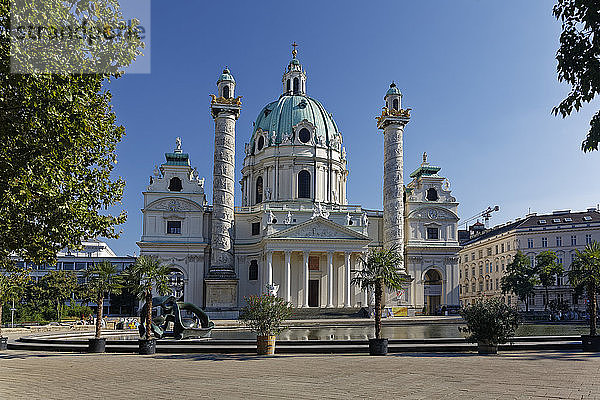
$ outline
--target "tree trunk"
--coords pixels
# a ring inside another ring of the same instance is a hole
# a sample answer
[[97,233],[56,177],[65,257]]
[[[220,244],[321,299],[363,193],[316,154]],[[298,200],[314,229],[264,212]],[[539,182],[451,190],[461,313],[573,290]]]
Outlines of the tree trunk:
[[2,318],[3,304],[4,303],[0,302],[0,338],[4,337],[2,335]]
[[95,336],[96,340],[101,338],[102,325],[103,311],[103,304],[104,296],[100,295],[97,300],[98,307],[97,310],[96,331]]
[[596,318],[597,310],[596,291],[594,286],[590,285],[588,289],[588,294],[590,305],[589,303],[590,321],[590,336],[597,336],[597,316]]
[[377,279],[375,286],[375,339],[381,339],[381,334],[382,324],[381,320],[382,316],[382,304],[383,288],[383,284],[382,279]]
[[547,311],[549,300],[549,293],[548,286],[545,286],[546,297],[545,302],[545,311]]
[[147,307],[146,314],[146,339],[148,340],[151,338],[152,334],[151,326],[152,320],[152,294],[151,290],[146,292],[146,303]]

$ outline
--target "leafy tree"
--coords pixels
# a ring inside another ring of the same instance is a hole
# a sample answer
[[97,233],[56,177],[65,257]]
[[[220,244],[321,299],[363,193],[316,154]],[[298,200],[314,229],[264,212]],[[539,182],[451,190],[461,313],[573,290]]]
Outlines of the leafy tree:
[[9,259],[5,259],[0,262],[0,339],[2,336],[2,313],[4,304],[12,300],[16,300],[21,295],[24,285],[30,278],[30,271],[27,269],[18,267]]
[[[102,236],[112,238],[119,236],[113,226],[125,222],[125,214],[109,215],[106,210],[121,200],[124,181],[110,176],[116,162],[115,149],[124,134],[124,128],[117,125],[111,102],[111,94],[104,86],[115,77],[139,55],[142,44],[137,33],[126,38],[109,41],[87,35],[85,40],[69,40],[68,51],[47,51],[52,40],[45,36],[38,41],[30,40],[20,48],[13,39],[20,23],[37,27],[80,26],[110,28],[118,25],[122,17],[117,0],[46,0],[42,2],[0,0],[0,149],[0,256],[16,253],[36,263],[53,263],[59,250],[68,247],[78,247],[83,238]],[[10,67],[17,63],[24,73],[12,73]],[[39,63],[27,63],[37,58]]]
[[[578,112],[583,103],[590,103],[600,91],[600,3],[596,0],[558,0],[553,9],[553,14],[562,24],[562,32],[560,38],[560,45],[556,57],[558,61],[557,71],[559,81],[568,83],[571,87],[571,91],[567,96],[553,111],[555,115],[559,114],[564,118],[572,113],[573,109]],[[582,150],[586,152],[597,150],[600,139],[600,111],[598,111],[590,122],[590,129],[582,145]]]
[[245,298],[247,304],[241,309],[240,316],[240,321],[244,322],[251,330],[261,336],[267,336],[276,335],[286,329],[280,325],[291,316],[291,304],[283,299],[279,297],[269,294],[263,294],[260,296],[250,296]]
[[153,290],[162,295],[169,292],[168,282],[168,278],[170,271],[168,267],[161,264],[158,258],[154,256],[140,256],[126,271],[127,284],[140,300],[145,300],[145,308],[146,314],[144,317],[140,316],[145,327],[144,338],[148,341],[152,336],[152,306]]
[[110,262],[106,260],[96,264],[85,272],[84,276],[86,281],[85,284],[86,291],[89,295],[98,304],[95,332],[95,338],[100,340],[102,327],[103,307],[104,299],[106,294],[114,293],[116,294],[120,293],[123,287],[122,282],[122,277],[118,272],[116,267]]
[[556,277],[564,275],[564,269],[562,264],[558,263],[556,254],[552,251],[545,251],[540,253],[536,257],[536,264],[539,281],[545,289],[546,302],[545,303],[545,310],[548,310],[549,296],[549,286],[554,285]]
[[507,266],[505,274],[501,279],[501,288],[503,293],[506,294],[512,292],[518,297],[520,301],[525,303],[527,312],[529,311],[528,306],[527,297],[534,293],[534,288],[538,281],[536,277],[536,268],[530,265],[530,260],[519,250],[511,262]]
[[585,289],[588,301],[588,309],[590,317],[590,336],[597,336],[597,301],[596,297],[600,288],[600,243],[594,241],[586,246],[582,252],[576,250],[576,255],[574,260],[571,265],[571,269],[568,273],[569,280],[574,287]]
[[55,305],[56,313],[58,321],[61,321],[64,314],[65,304],[67,300],[71,299],[78,286],[76,273],[70,271],[50,271],[41,278],[39,282],[43,295]]
[[360,261],[363,265],[363,269],[354,272],[357,274],[351,279],[351,284],[358,285],[364,291],[375,290],[375,337],[381,340],[381,330],[382,326],[381,322],[382,312],[384,306],[383,297],[385,287],[392,289],[398,290],[402,288],[402,283],[406,282],[405,276],[398,270],[402,262],[402,256],[395,246],[388,249],[374,249],[370,250],[366,258],[361,257]]

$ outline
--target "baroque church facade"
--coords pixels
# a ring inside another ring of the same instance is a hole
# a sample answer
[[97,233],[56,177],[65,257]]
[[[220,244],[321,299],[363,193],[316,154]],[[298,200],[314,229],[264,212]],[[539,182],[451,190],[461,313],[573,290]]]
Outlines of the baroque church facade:
[[171,283],[176,295],[206,309],[215,317],[235,317],[246,296],[269,292],[288,300],[294,307],[361,307],[369,305],[372,299],[351,283],[353,272],[361,268],[360,257],[364,257],[370,248],[395,245],[404,253],[404,262],[398,267],[409,279],[402,291],[387,292],[387,306],[404,306],[408,314],[436,311],[442,305],[459,305],[458,270],[457,204],[446,179],[438,174],[440,168],[429,164],[424,153],[423,162],[410,176],[411,181],[404,187],[402,136],[411,112],[401,108],[402,94],[393,83],[387,91],[382,115],[377,118],[377,126],[384,132],[384,210],[370,210],[349,203],[346,188],[348,174],[346,153],[341,134],[332,116],[319,101],[307,95],[307,77],[295,50],[282,78],[282,93],[278,99],[267,104],[257,116],[249,142],[245,145],[242,171],[240,206],[234,206],[236,121],[241,111],[240,97],[235,97],[235,79],[227,68],[217,80],[217,95],[212,95],[211,112],[215,122],[215,140],[212,206],[206,199],[203,180],[191,165],[189,155],[183,152],[179,137],[174,151],[165,154],[166,161],[156,169],[144,194],[143,234],[139,243],[140,255],[156,255],[173,270]]

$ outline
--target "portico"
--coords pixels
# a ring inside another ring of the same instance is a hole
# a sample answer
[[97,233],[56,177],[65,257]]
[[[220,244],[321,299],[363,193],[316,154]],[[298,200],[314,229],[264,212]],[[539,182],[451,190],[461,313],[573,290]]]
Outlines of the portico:
[[270,285],[279,285],[278,295],[298,307],[351,307],[364,304],[364,298],[358,295],[357,289],[351,286],[351,271],[359,267],[359,255],[365,252],[370,239],[360,233],[337,224],[321,217],[316,217],[299,225],[279,232],[267,238],[264,250],[264,266],[262,273],[263,291]]

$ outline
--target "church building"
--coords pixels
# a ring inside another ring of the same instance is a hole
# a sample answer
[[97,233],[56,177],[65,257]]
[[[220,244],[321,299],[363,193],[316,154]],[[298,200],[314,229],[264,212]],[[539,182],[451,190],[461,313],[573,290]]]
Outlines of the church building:
[[[237,194],[235,178],[235,144],[236,122],[242,108],[240,97],[235,96],[236,81],[227,67],[217,80],[217,95],[212,95],[211,112],[215,122],[215,139],[212,205],[206,199],[203,180],[191,165],[189,154],[184,152],[179,137],[174,150],[165,154],[165,162],[156,168],[144,195],[143,234],[138,244],[141,255],[156,255],[173,270],[171,283],[176,295],[208,310],[213,317],[234,318],[245,297],[270,291],[290,302],[294,307],[349,308],[367,306],[371,297],[350,283],[354,271],[362,268],[360,260],[370,248],[395,245],[404,253],[404,262],[397,267],[411,280],[403,290],[387,293],[387,306],[407,306],[408,314],[437,311],[443,305],[459,305],[458,270],[457,203],[450,190],[448,180],[438,174],[440,168],[429,164],[425,153],[422,164],[410,175],[411,181],[404,186],[402,135],[410,116],[410,109],[401,109],[402,94],[393,82],[385,95],[385,104],[376,126],[383,131],[384,165],[384,210],[370,210],[349,203],[347,190],[348,164],[342,134],[333,118],[320,101],[307,95],[307,76],[294,50],[282,78],[282,94],[259,111],[247,144]],[[241,193],[238,206],[234,206],[234,196]]]

